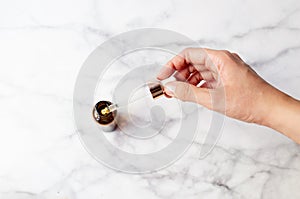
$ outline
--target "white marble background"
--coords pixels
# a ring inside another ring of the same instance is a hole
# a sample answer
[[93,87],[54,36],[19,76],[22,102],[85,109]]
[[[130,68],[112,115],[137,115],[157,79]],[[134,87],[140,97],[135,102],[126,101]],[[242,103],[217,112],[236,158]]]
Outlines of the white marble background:
[[266,79],[279,88],[300,99],[300,59],[300,0],[210,0],[196,0],[182,1],[176,0],[152,1],[130,0],[126,1],[116,0],[107,1],[87,0],[15,0],[7,1],[1,0],[0,5],[0,125],[1,138],[0,143],[0,199],[89,199],[142,198],[146,199],[171,198],[300,198],[300,147],[281,135],[269,129],[226,119],[223,134],[215,150],[204,160],[198,160],[198,147],[199,143],[195,143],[185,156],[173,165],[156,173],[144,175],[130,175],[116,172],[96,162],[83,148],[75,131],[72,112],[72,93],[76,76],[83,62],[96,47],[111,36],[137,28],[150,27],[165,28],[182,33],[199,42],[206,47],[227,49],[237,52]]

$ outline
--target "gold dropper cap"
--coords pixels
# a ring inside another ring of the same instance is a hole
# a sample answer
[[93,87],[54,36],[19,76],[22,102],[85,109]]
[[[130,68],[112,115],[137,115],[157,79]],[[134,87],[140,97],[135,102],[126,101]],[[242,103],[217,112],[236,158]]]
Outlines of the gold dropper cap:
[[156,82],[148,82],[148,86],[150,91],[153,98],[154,99],[155,99],[163,95],[164,94],[164,90],[162,84],[158,81],[154,81]]

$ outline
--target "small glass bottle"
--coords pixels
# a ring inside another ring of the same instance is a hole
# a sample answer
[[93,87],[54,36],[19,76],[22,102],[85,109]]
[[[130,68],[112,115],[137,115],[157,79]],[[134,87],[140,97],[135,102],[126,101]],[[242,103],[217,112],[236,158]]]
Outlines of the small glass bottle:
[[116,106],[111,103],[112,102],[106,101],[99,101],[95,106],[93,109],[93,116],[97,123],[101,125],[102,130],[106,132],[110,132],[115,130],[117,125],[115,119],[117,113]]

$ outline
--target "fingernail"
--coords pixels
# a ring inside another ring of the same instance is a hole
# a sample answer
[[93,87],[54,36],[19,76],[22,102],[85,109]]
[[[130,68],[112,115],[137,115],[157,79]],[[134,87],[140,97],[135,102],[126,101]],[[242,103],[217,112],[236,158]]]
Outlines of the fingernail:
[[167,84],[163,87],[165,88],[165,93],[168,95],[173,97],[175,93],[176,86],[173,84]]

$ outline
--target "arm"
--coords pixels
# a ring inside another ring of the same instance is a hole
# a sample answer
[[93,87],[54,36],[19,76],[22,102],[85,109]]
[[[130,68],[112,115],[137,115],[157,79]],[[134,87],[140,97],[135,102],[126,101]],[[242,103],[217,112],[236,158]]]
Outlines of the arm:
[[270,94],[270,98],[273,98],[274,103],[270,104],[269,105],[269,109],[270,107],[269,113],[265,115],[263,119],[258,124],[266,126],[271,128],[279,132],[280,132],[293,140],[299,144],[300,144],[300,101],[297,100],[289,96],[282,92],[277,90],[277,92],[274,92]]

